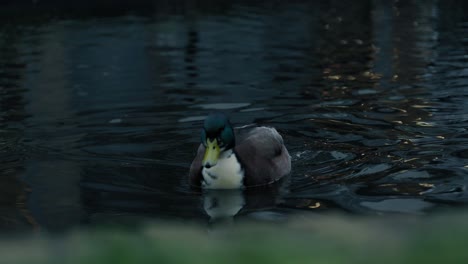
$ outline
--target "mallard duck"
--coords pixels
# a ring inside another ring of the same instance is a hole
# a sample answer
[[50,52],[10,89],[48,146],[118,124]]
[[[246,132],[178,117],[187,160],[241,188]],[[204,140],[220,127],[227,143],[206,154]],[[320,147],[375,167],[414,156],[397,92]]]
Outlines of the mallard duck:
[[291,167],[290,156],[284,144],[281,136],[274,128],[268,127],[246,127],[233,129],[227,117],[223,114],[219,113],[209,115],[205,120],[201,135],[201,143],[198,149],[197,154],[190,167],[189,177],[191,185],[209,189],[237,189],[246,187],[266,185],[274,182],[286,175],[290,173]]

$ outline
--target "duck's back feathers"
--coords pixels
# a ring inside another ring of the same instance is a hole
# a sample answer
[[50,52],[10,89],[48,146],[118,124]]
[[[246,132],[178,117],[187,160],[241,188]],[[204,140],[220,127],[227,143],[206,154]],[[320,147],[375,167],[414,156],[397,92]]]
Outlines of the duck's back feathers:
[[234,150],[245,171],[244,186],[255,186],[268,184],[278,180],[290,172],[291,167],[289,154],[283,143],[283,140],[280,134],[274,128],[266,127],[257,127],[244,131],[242,129],[238,130],[236,136],[237,141]]

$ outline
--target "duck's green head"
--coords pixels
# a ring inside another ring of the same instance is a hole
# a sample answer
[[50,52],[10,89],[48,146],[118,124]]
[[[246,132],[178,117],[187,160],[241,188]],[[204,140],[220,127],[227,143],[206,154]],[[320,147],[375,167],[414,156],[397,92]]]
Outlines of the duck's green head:
[[202,131],[201,139],[202,143],[206,148],[204,157],[202,163],[203,166],[208,168],[217,164],[220,153],[229,149],[233,148],[235,144],[234,132],[230,123],[227,117],[223,114],[219,113],[214,113],[216,114],[211,114],[205,119],[204,123],[204,127]]

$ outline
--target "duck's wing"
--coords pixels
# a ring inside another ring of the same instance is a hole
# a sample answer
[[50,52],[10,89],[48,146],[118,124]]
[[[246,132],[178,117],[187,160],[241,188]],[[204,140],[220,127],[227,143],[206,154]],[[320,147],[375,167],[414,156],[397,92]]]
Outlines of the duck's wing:
[[200,145],[197,151],[197,154],[190,167],[189,176],[190,185],[196,186],[200,186],[201,185],[202,175],[201,170],[202,172],[202,163],[203,157],[205,150],[204,144],[200,144]]
[[235,152],[243,167],[245,175],[244,180],[244,186],[250,186],[263,185],[271,183],[279,179],[289,173],[291,168],[289,154],[283,143],[283,139],[276,129],[268,127],[257,127],[246,131],[242,129],[236,132],[236,141]]

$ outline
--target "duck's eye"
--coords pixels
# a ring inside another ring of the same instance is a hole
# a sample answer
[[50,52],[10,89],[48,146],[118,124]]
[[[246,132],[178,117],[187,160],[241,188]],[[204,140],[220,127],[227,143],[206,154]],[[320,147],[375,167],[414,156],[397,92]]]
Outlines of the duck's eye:
[[217,137],[217,141],[219,146],[221,147],[224,146],[224,142],[222,141],[221,137]]

